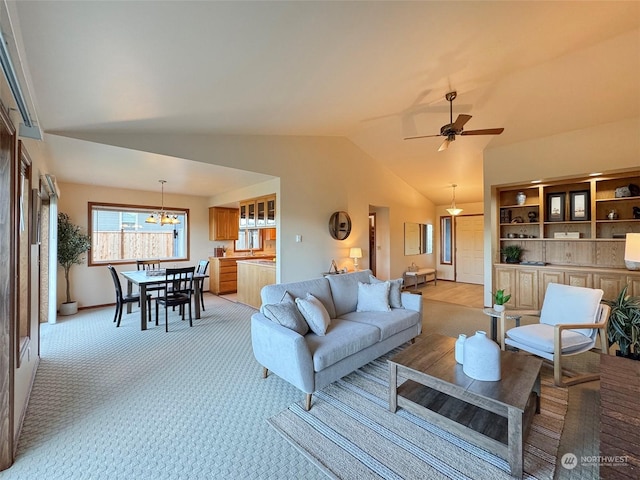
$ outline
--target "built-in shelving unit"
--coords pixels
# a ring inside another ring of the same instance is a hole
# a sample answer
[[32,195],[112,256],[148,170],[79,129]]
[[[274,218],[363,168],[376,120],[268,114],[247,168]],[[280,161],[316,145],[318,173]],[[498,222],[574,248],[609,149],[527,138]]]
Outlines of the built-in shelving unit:
[[[624,268],[624,241],[627,233],[640,233],[640,214],[634,213],[634,207],[640,208],[640,192],[635,191],[635,186],[640,187],[640,172],[565,180],[535,185],[517,185],[496,189],[498,221],[497,231],[498,247],[495,253],[494,288],[505,288],[514,294],[515,305],[519,308],[538,308],[547,284],[553,282],[605,289],[605,298],[613,298],[625,284],[630,284],[633,294],[640,295],[640,272],[630,272]],[[505,265],[499,251],[507,245],[519,245],[523,250],[520,265]],[[523,202],[520,193],[526,196]]]

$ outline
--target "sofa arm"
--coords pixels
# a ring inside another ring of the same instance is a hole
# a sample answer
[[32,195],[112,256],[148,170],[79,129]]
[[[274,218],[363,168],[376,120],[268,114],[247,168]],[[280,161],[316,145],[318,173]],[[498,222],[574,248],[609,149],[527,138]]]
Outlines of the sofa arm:
[[251,331],[252,345],[255,358],[263,366],[306,393],[314,393],[315,380],[312,355],[303,336],[270,320],[260,313],[254,313],[251,318]]
[[422,296],[417,294],[413,294],[408,292],[401,292],[401,301],[404,308],[412,310],[419,312],[422,318],[423,303],[422,302]]

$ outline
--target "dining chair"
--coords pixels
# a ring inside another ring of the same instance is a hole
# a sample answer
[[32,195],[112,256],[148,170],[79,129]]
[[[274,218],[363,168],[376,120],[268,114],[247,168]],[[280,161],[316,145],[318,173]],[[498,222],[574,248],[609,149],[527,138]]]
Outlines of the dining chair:
[[508,314],[539,316],[541,322],[512,328],[506,331],[504,327],[505,311],[501,315],[501,346],[504,351],[506,345],[534,354],[552,363],[554,370],[554,383],[559,386],[567,386],[599,379],[599,374],[579,374],[564,367],[562,362],[567,357],[583,353],[596,348],[597,337],[600,336],[599,350],[603,354],[608,354],[608,342],[606,332],[610,310],[609,306],[601,302],[604,290],[552,283],[548,283],[541,311],[509,311]]
[[[136,303],[140,305],[140,293],[135,293],[124,295],[122,289],[118,274],[113,266],[107,265],[108,268],[111,274],[115,289],[116,297],[116,309],[113,322],[117,322],[116,327],[120,326],[123,308],[124,305],[130,303]],[[149,321],[151,321],[151,294],[147,294],[146,297]]]
[[[196,268],[195,273],[204,275],[207,271],[209,264],[209,260],[200,260]],[[200,297],[201,307],[204,312],[205,308],[203,295],[204,278],[195,280],[201,282],[200,289]]]
[[[160,270],[161,268],[159,259],[149,259],[145,260],[136,260],[137,271],[144,270]],[[158,292],[158,296],[160,296],[160,292],[164,289],[164,284],[158,283],[148,284],[146,288],[147,291],[152,291]]]
[[169,314],[168,307],[174,307],[179,306],[182,319],[184,321],[184,315],[185,305],[188,305],[189,311],[189,324],[193,327],[192,318],[192,310],[191,303],[193,291],[193,277],[195,270],[195,266],[190,267],[176,268],[171,269],[167,268],[165,280],[163,283],[163,294],[157,297],[156,302],[156,325],[158,324],[159,312],[159,305],[163,305],[165,312],[165,331],[168,332],[168,316]]

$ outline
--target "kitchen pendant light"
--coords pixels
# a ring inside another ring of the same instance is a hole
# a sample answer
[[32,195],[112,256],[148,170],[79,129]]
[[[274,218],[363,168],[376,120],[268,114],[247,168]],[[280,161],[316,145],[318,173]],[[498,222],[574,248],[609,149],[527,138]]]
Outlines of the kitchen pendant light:
[[452,184],[453,192],[452,203],[451,207],[446,209],[448,213],[454,216],[458,215],[464,210],[460,208],[456,208],[455,199],[455,189],[457,186],[456,184]]
[[177,215],[171,215],[164,211],[164,184],[168,182],[165,180],[158,180],[161,184],[161,207],[160,211],[151,213],[144,223],[151,223],[155,224],[159,223],[162,225],[172,225],[179,224],[180,222]]

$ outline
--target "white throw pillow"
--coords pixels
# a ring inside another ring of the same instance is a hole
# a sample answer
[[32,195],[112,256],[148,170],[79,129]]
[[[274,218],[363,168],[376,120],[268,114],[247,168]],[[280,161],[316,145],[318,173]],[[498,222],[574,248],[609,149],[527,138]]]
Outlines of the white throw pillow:
[[380,283],[369,284],[360,282],[358,284],[358,299],[356,311],[358,312],[373,311],[390,311],[389,302],[390,281],[385,281]]
[[[404,308],[402,304],[401,297],[401,292],[403,284],[403,278],[392,280],[389,281],[390,285],[389,296],[389,306],[392,308]],[[383,283],[383,281],[378,279],[375,276],[369,275],[371,285],[372,284]]]
[[296,297],[295,302],[300,312],[306,321],[310,329],[317,335],[324,336],[326,333],[331,321],[330,317],[322,302],[308,292],[305,299],[297,298]]

